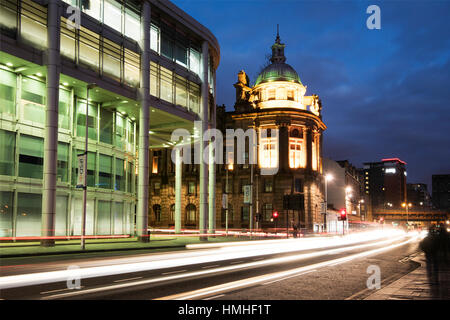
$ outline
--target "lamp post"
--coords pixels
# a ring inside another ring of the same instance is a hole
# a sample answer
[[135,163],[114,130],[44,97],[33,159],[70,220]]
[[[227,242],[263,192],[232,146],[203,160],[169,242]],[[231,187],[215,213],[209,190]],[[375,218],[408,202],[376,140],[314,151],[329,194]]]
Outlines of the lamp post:
[[84,173],[83,194],[83,205],[82,224],[81,247],[82,250],[85,250],[85,244],[86,222],[87,197],[87,170],[88,148],[88,125],[89,103],[89,90],[95,88],[97,85],[94,83],[90,83],[87,87],[86,109],[85,128],[85,144],[84,161],[84,165],[83,169]]
[[406,204],[408,203],[404,202],[403,204],[402,202],[402,208],[403,206],[406,210],[407,224],[406,222],[408,228],[409,226],[409,219],[408,215],[409,217],[408,206],[409,208],[413,206],[412,205],[411,203]]

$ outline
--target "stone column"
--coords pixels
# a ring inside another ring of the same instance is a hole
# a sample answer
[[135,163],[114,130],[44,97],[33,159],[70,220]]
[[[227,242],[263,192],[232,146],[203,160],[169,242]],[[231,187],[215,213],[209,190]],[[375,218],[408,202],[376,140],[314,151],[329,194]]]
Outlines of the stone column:
[[279,149],[279,157],[280,171],[283,172],[287,172],[289,169],[289,135],[288,128],[285,124],[281,124],[279,128],[279,144],[280,142]]
[[46,101],[44,139],[44,157],[43,180],[42,206],[41,229],[41,246],[54,246],[55,240],[48,237],[54,237],[55,233],[56,200],[57,170],[58,125],[59,84],[60,78],[60,2],[57,0],[49,0],[47,12],[47,37],[48,47],[45,53],[45,63],[47,71],[46,86],[46,92],[47,94]]
[[179,148],[175,148],[174,153],[175,151],[175,214],[174,218],[175,222],[175,233],[181,233],[181,208],[182,186],[182,168],[181,147]]
[[207,41],[204,41],[202,45],[202,97],[200,117],[201,118],[200,141],[200,197],[199,220],[199,230],[201,234],[206,233],[206,220],[208,208],[208,164],[205,163],[205,148],[207,144],[203,139],[205,133],[208,128],[209,95],[208,72],[209,49],[209,45]]
[[136,224],[136,230],[139,241],[144,242],[148,242],[149,238],[147,230],[148,229],[149,171],[149,135],[150,113],[150,41],[149,36],[150,32],[151,12],[150,4],[147,0],[142,3],[141,18],[141,37],[140,41],[141,57],[141,67],[139,97],[141,104],[139,122],[139,150],[138,187],[138,196]]

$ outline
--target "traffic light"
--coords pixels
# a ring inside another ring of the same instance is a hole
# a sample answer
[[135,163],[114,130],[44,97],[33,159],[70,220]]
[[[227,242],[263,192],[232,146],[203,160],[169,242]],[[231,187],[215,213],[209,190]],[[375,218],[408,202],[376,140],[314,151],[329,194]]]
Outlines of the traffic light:
[[341,209],[340,212],[339,220],[343,221],[347,220],[347,214],[346,209]]
[[279,214],[278,215],[278,211],[274,211],[272,215],[274,219],[278,218]]

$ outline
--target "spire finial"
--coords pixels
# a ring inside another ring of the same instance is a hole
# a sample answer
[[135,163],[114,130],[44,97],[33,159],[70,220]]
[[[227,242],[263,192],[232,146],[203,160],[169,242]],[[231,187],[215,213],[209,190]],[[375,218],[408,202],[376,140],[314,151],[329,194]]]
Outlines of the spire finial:
[[280,43],[279,28],[279,24],[277,24],[277,32],[276,43]]

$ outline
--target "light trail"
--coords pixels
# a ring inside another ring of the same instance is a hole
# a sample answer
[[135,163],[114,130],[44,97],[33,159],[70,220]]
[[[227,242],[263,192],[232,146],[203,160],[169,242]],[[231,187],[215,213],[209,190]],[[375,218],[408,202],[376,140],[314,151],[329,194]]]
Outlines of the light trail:
[[360,258],[379,253],[393,249],[397,247],[402,246],[416,240],[421,235],[417,235],[405,241],[400,243],[360,253],[355,254],[345,257],[302,267],[280,272],[249,278],[206,288],[159,298],[155,300],[180,300],[199,299],[203,297],[207,297],[213,294],[217,295],[217,294],[226,292],[247,287],[256,285],[265,282],[272,283],[279,280],[279,281],[298,276],[315,271],[315,270],[323,267],[336,265],[351,261],[355,259]]
[[[333,247],[338,245],[351,244],[361,241],[361,237],[342,237],[339,239],[331,239],[328,244],[318,239],[270,240],[263,241],[258,244],[250,244],[238,246],[227,243],[224,247],[207,250],[187,251],[188,252],[153,255],[145,258],[153,261],[146,261],[103,266],[89,267],[71,270],[66,270],[52,271],[0,277],[0,289],[4,289],[64,281],[75,278],[83,279],[161,269],[165,269],[182,266],[214,262],[259,256],[277,253],[282,253],[296,251],[302,251],[317,248]],[[338,248],[336,249],[318,252],[303,256],[310,257],[317,255],[332,254],[329,252],[340,252],[340,250],[349,250],[349,248]],[[397,237],[392,238],[385,241],[386,244],[400,238],[404,237],[404,233],[397,233]],[[247,264],[237,264],[232,267],[241,268]],[[374,240],[374,235],[367,235],[367,239]],[[265,263],[268,261],[274,261],[272,258],[267,260],[254,263]],[[378,238],[381,238],[387,234],[378,234]],[[127,261],[126,257],[120,261]],[[380,243],[368,244],[375,245]],[[388,234],[392,236],[393,232]]]
[[[164,277],[154,278],[116,285],[112,285],[96,288],[82,290],[46,297],[42,299],[57,299],[74,297],[82,295],[99,293],[105,291],[116,290],[145,285],[155,284],[167,281],[172,281],[187,278],[192,278],[224,272],[230,272],[245,269],[258,267],[275,264],[297,261],[329,254],[335,254],[347,251],[366,248],[371,246],[388,245],[395,241],[399,240],[405,237],[404,235],[395,238],[378,242],[342,248],[332,249],[324,251],[294,255],[285,257],[274,258],[260,261],[244,263],[239,265],[232,265],[211,269],[206,269],[199,271],[195,271],[182,274],[178,274]],[[290,275],[289,271],[288,273],[281,273],[279,277],[285,277]],[[398,245],[401,245],[412,241],[416,238],[412,238]],[[343,257],[341,261],[348,261],[349,257]],[[391,247],[384,247],[380,250],[387,250]],[[265,279],[261,281],[273,280],[273,278]],[[338,260],[331,260],[333,264]],[[307,269],[300,272],[311,270]]]

